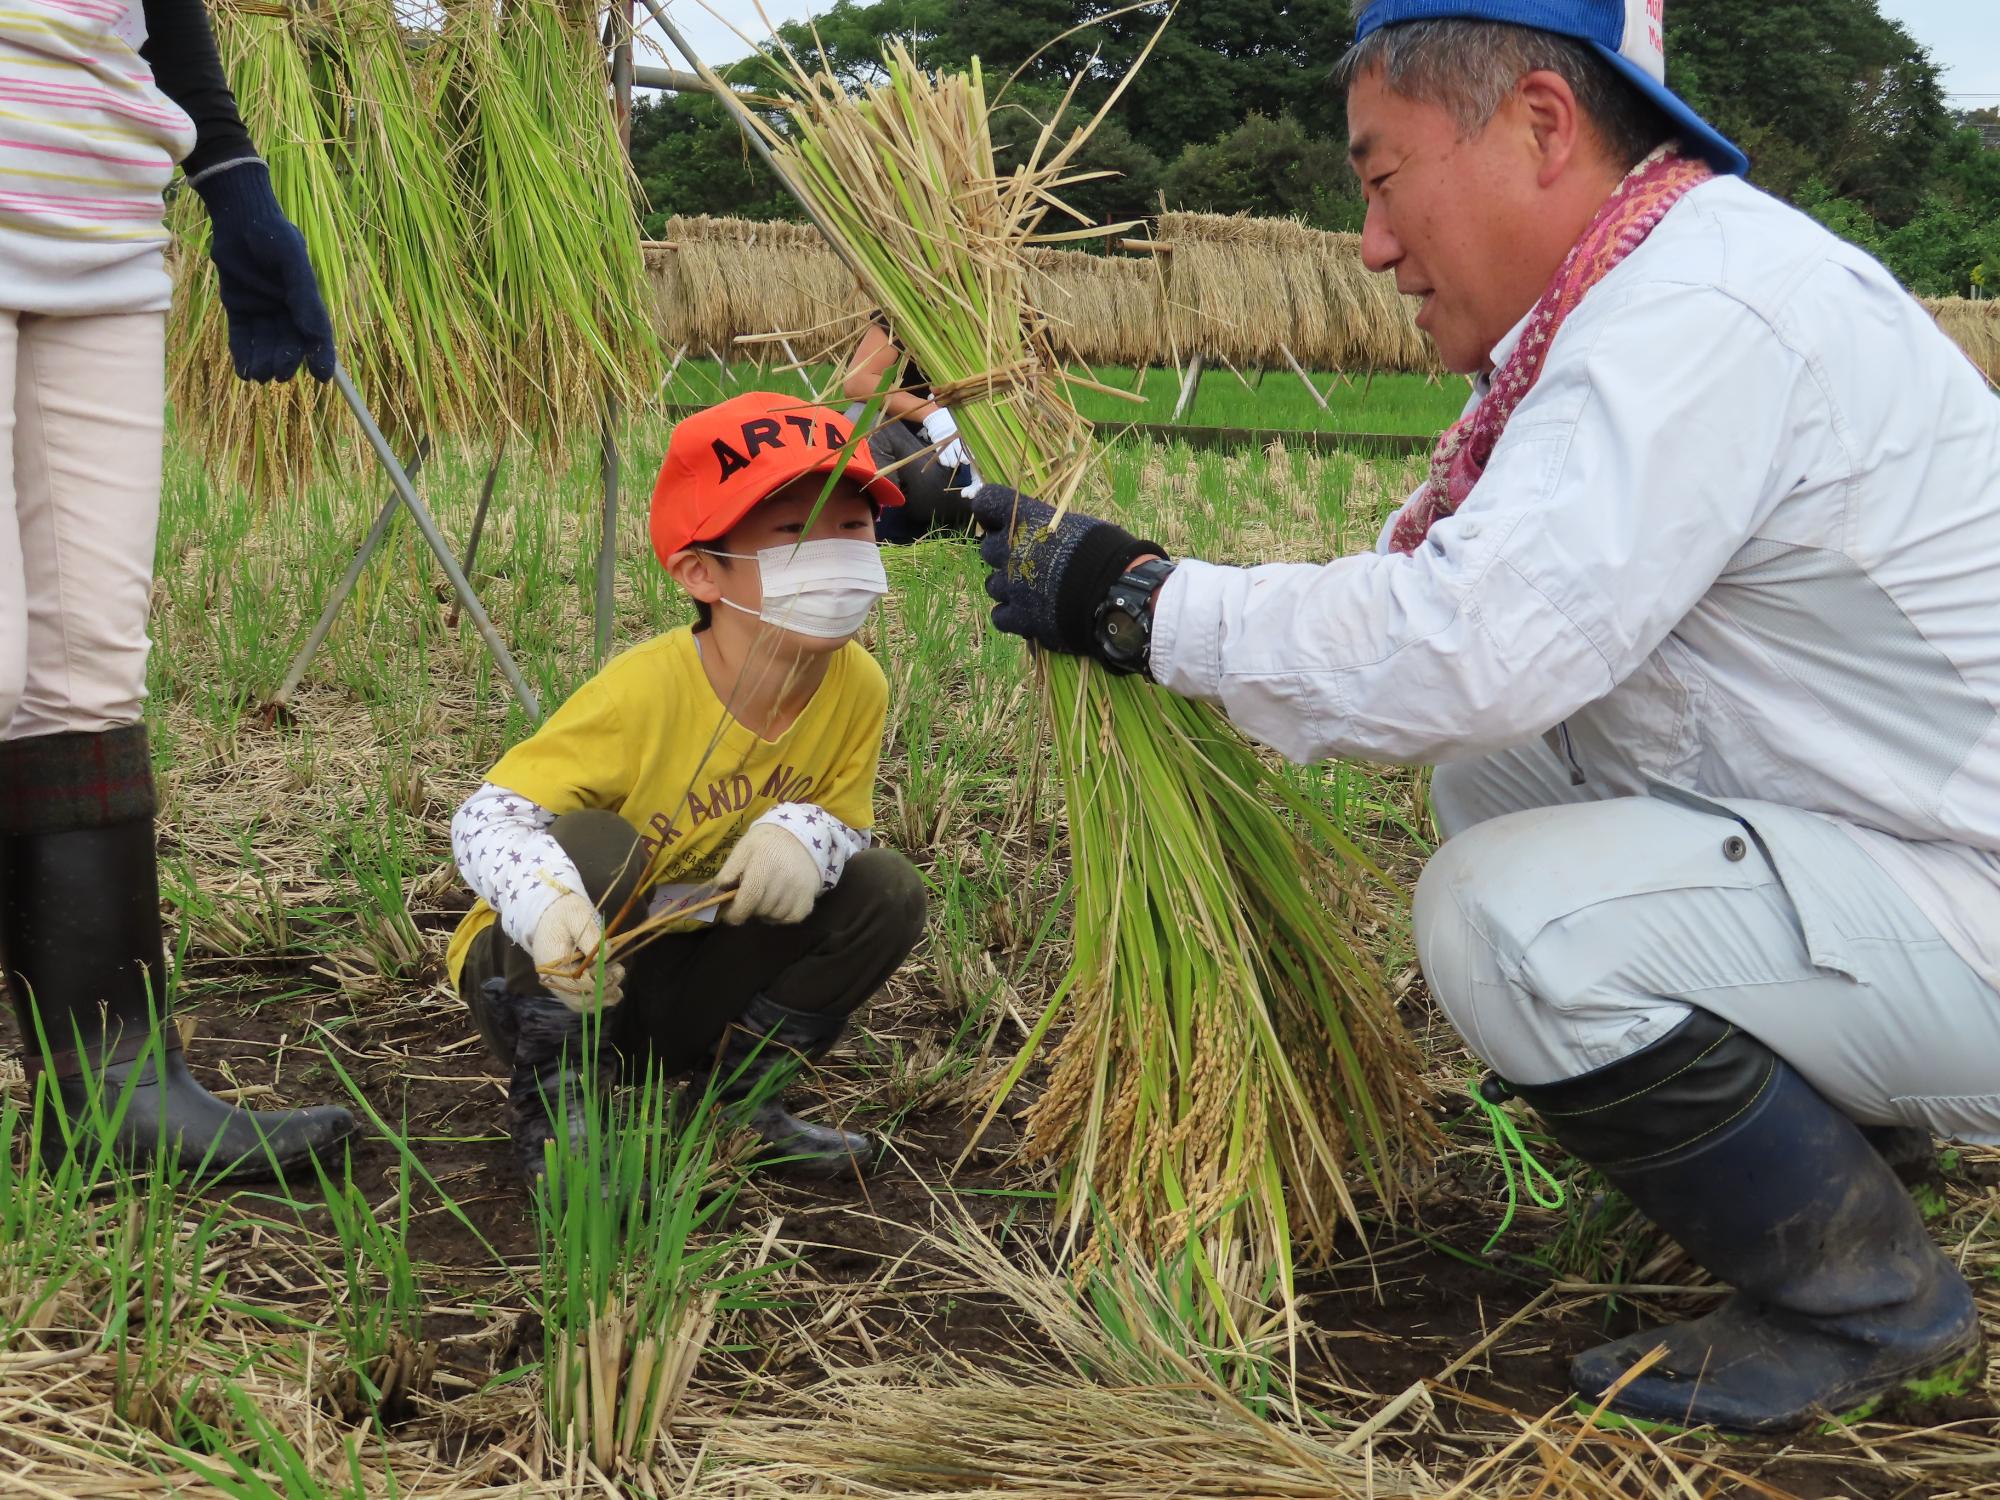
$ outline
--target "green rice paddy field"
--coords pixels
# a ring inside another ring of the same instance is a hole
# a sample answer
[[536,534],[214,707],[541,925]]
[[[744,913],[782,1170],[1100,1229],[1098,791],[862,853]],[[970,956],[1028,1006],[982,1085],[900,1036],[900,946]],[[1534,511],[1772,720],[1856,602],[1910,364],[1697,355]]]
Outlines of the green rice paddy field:
[[[264,705],[387,491],[372,474],[260,504],[171,454],[154,602],[150,718],[159,777],[174,993],[195,1068],[214,1087],[255,1106],[346,1100],[368,1117],[345,1173],[248,1195],[38,1168],[21,1070],[7,1062],[0,1119],[0,1494],[44,1497],[909,1496],[1644,1496],[1990,1495],[2000,1418],[1986,1397],[1896,1412],[1785,1443],[1599,1432],[1566,1406],[1567,1355],[1608,1333],[1710,1305],[1698,1273],[1543,1143],[1571,1196],[1554,1212],[1525,1203],[1489,1249],[1508,1194],[1499,1159],[1463,1091],[1472,1064],[1428,1006],[1400,919],[1372,935],[1424,1055],[1447,1150],[1412,1174],[1415,1211],[1397,1225],[1374,1216],[1301,1286],[1295,1341],[1218,1350],[1195,1335],[1187,1265],[1076,1270],[1049,1221],[1051,1166],[1020,1149],[1039,1074],[976,1136],[990,1093],[1061,975],[1067,944],[1063,818],[1023,651],[989,631],[974,549],[933,541],[888,556],[893,592],[866,633],[892,687],[877,833],[922,866],[932,897],[926,941],[803,1093],[816,1114],[872,1131],[886,1144],[864,1184],[828,1188],[757,1170],[677,1104],[612,1175],[650,1172],[659,1208],[627,1239],[609,1212],[531,1208],[507,1166],[502,1079],[443,979],[444,940],[468,901],[447,854],[451,811],[529,727],[407,522],[399,522],[294,700],[277,714]],[[1180,552],[1233,562],[1321,559],[1368,544],[1421,465],[1266,447],[1229,452],[1113,442],[1089,498]],[[598,476],[508,461],[472,577],[534,686],[551,705],[590,676]],[[1288,774],[1404,882],[1430,844],[1420,772],[1332,764]],[[1927,1201],[1934,1231],[1977,1279],[1990,1332],[2000,1333],[2000,1151],[1947,1152]],[[647,549],[644,506],[667,426],[649,419],[627,430],[615,643],[628,646],[687,617]],[[1342,417],[1387,430],[1435,431],[1463,392],[1385,376]],[[469,532],[483,460],[446,451],[421,476],[448,537]],[[1198,419],[1273,426],[1288,376],[1268,375],[1256,400],[1226,372],[1205,382]],[[681,367],[669,401],[712,400],[714,372]],[[599,1388],[564,1384],[579,1366],[606,1372]]]
[[[1471,388],[1465,377],[1403,374],[1313,374],[1313,386],[1328,403],[1322,410],[1300,379],[1288,371],[1241,372],[1212,368],[1204,371],[1181,424],[1191,426],[1391,434],[1429,437],[1459,417]],[[1079,384],[1071,388],[1071,401],[1083,415],[1113,433],[1121,424],[1168,424],[1178,399],[1182,374],[1161,366],[1140,372],[1126,366],[1077,367],[1072,374],[1120,392],[1122,396]],[[676,367],[662,395],[669,404],[699,405],[762,386],[783,391],[837,396],[838,371],[824,363],[793,370],[777,363],[760,368],[748,360],[732,361],[726,372],[715,360],[685,359]]]

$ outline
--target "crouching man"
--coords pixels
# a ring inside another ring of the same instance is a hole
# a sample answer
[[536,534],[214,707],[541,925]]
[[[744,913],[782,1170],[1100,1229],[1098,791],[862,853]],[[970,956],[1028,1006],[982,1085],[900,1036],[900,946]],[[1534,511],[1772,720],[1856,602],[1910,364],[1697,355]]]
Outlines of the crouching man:
[[1413,296],[1447,366],[1477,376],[1473,401],[1372,553],[1316,565],[1177,565],[1117,528],[987,487],[977,497],[998,627],[1132,671],[1208,703],[1289,756],[1431,763],[1441,845],[1416,893],[1418,952],[1437,1002],[1507,1087],[1737,1295],[1705,1317],[1583,1353],[1570,1372],[1593,1401],[1658,1342],[1667,1352],[1611,1402],[1625,1416],[1743,1430],[1785,1428],[1901,1393],[1963,1388],[1983,1370],[1975,1303],[1860,1126],[1910,1126],[1974,1142],[2000,1142],[2000,413],[1979,374],[1877,262],[1743,181],[1744,157],[1664,86],[1656,7],[1616,0],[1379,0],[1363,9],[1345,75],[1353,158],[1367,201],[1363,259]]
[[[874,532],[878,510],[903,501],[835,413],[771,393],[747,393],[684,421],[674,430],[653,497],[650,534],[660,561],[695,602],[698,621],[620,654],[497,764],[453,819],[453,855],[478,900],[449,945],[449,971],[486,1044],[511,1070],[508,1127],[528,1183],[539,1183],[560,1119],[578,1136],[584,1123],[585,1010],[606,1007],[596,1094],[609,1095],[620,1061],[654,1061],[658,1075],[715,1073],[727,1098],[767,1097],[745,1120],[780,1155],[835,1174],[856,1170],[871,1148],[867,1137],[794,1117],[761,1082],[824,1056],[917,942],[926,908],[920,875],[901,854],[871,846],[872,801],[888,696],[882,671],[854,638],[886,584]],[[734,893],[720,908],[669,921],[623,962],[599,954],[609,922],[624,932],[726,889]]]

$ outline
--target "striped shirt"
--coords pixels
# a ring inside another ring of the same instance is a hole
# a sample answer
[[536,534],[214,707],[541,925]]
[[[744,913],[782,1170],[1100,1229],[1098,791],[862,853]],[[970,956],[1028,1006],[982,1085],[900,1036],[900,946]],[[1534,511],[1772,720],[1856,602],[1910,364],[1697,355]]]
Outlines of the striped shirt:
[[166,269],[163,191],[178,161],[193,148],[196,130],[188,115],[161,91],[139,53],[146,31],[138,0],[0,0],[0,305],[10,310],[65,315],[165,310],[172,287]]

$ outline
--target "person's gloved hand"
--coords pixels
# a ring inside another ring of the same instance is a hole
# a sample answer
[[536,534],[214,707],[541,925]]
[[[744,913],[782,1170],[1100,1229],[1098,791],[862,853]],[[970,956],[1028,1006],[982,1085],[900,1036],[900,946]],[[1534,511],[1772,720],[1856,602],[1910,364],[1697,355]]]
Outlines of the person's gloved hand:
[[985,590],[997,603],[990,616],[996,629],[1026,638],[1048,648],[1078,655],[1095,655],[1095,614],[1113,585],[1137,557],[1165,552],[1158,544],[1137,538],[1119,526],[1071,511],[1051,530],[1053,507],[1004,487],[986,484],[972,496],[972,514],[986,534],[981,544],[981,557],[992,570]]
[[[530,938],[529,951],[546,990],[574,1011],[583,1012],[599,1001],[595,956],[603,937],[603,922],[595,905],[585,896],[572,892],[560,896],[540,917]],[[608,961],[604,967],[601,1004],[606,1009],[622,1001],[623,964]]]
[[285,215],[272,190],[267,166],[254,160],[203,175],[192,187],[207,206],[212,225],[211,256],[217,271],[220,298],[226,314],[232,360],[239,377],[262,382],[290,380],[302,363],[317,380],[331,379],[336,361],[333,330],[301,232]]
[[957,470],[961,468],[972,471],[973,477],[970,483],[960,487],[966,489],[977,488],[979,483],[970,453],[959,434],[954,418],[948,409],[940,407],[928,416],[919,424],[926,441],[934,446],[936,459],[946,470]]
[[776,823],[754,823],[741,837],[719,873],[718,885],[735,888],[734,898],[721,908],[722,921],[734,925],[755,920],[782,925],[796,923],[808,915],[821,890],[822,870],[798,836]]

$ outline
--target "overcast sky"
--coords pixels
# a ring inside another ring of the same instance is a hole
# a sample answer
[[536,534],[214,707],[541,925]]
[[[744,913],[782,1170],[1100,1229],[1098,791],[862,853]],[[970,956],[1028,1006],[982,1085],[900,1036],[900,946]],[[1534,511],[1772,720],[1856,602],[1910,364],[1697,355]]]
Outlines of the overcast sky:
[[[1877,0],[1881,11],[1901,21],[1942,68],[1944,85],[1955,108],[1973,108],[2000,104],[2000,17],[1996,17],[1994,0]],[[731,26],[757,39],[765,33],[755,0],[708,0],[713,13],[698,0],[666,0],[669,13],[707,62],[720,62],[740,56],[747,49],[731,30]],[[804,0],[763,0],[763,9],[773,23],[799,18],[825,5]]]

